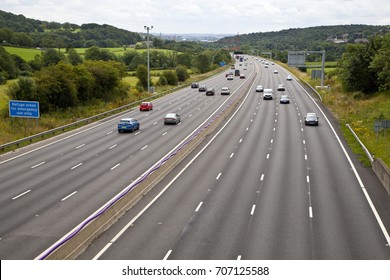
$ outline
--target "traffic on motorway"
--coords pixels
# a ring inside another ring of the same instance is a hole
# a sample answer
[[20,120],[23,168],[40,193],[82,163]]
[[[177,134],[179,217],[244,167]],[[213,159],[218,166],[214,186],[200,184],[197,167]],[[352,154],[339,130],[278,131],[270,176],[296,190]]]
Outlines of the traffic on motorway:
[[[81,224],[93,213],[140,177],[152,166],[168,155],[191,135],[220,113],[244,88],[248,88],[241,103],[207,139],[151,190],[115,224],[92,243],[78,259],[390,259],[388,235],[378,221],[387,227],[390,223],[376,210],[359,185],[361,180],[369,193],[379,183],[355,174],[353,164],[323,112],[313,99],[285,69],[264,58],[244,57],[224,72],[207,80],[194,83],[186,88],[159,99],[144,103],[128,112],[90,125],[4,156],[0,158],[0,190],[2,194],[0,208],[0,255],[1,259],[33,259]],[[380,209],[390,208],[385,202]]]

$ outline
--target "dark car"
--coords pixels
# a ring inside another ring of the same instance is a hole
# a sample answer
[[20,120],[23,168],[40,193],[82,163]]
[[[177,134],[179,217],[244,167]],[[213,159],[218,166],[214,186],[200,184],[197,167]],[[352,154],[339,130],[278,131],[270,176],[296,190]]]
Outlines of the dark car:
[[195,82],[194,81],[191,85],[191,88],[199,88],[199,83]]
[[136,119],[132,118],[124,118],[120,120],[118,124],[118,131],[119,133],[129,131],[134,132],[135,130],[139,130],[140,126],[139,122]]
[[198,89],[199,92],[206,92],[207,90],[207,86],[203,85],[200,85]]
[[282,95],[280,98],[280,103],[283,104],[289,104],[290,102],[289,96],[287,95]]
[[153,110],[153,104],[150,102],[142,102],[140,105],[140,111],[148,111]]
[[315,113],[307,113],[305,117],[305,125],[316,125],[316,127],[319,123],[319,119]]
[[176,113],[169,113],[165,116],[164,120],[164,124],[176,124],[180,123],[181,119],[180,121],[180,115]]
[[214,95],[215,95],[215,91],[214,88],[210,88],[206,91],[206,95],[208,96],[211,95],[209,96]]

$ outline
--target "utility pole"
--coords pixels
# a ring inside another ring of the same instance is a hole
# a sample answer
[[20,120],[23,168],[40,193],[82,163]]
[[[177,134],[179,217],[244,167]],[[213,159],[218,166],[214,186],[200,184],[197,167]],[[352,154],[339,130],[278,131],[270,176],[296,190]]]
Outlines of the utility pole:
[[152,28],[153,30],[153,26],[144,26],[144,30],[145,28],[147,31],[147,70],[148,74],[147,81],[147,91],[150,92],[150,59],[149,42],[149,32]]

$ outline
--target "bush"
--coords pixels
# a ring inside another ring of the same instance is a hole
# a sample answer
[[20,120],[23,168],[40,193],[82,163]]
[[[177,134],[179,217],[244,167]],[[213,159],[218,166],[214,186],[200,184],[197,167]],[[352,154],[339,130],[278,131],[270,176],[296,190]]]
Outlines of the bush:
[[166,82],[170,85],[178,85],[178,77],[175,71],[169,70],[165,71],[164,70],[163,77],[168,81]]

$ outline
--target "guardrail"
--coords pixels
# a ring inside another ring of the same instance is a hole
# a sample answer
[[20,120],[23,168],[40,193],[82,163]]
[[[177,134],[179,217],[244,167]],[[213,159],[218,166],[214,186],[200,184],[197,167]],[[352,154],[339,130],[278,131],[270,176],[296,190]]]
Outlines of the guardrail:
[[134,108],[142,102],[147,101],[153,100],[177,90],[191,85],[188,83],[182,85],[154,95],[122,106],[87,118],[78,121],[62,126],[43,132],[14,141],[4,144],[0,145],[0,150],[3,151],[7,148],[14,146],[19,147],[21,143],[30,142],[30,143],[34,140],[39,138],[43,138],[48,135],[53,135],[60,131],[62,132],[73,127],[76,127],[83,124],[87,124],[94,121],[110,116],[125,112],[127,110]]
[[[43,132],[1,145],[0,146],[0,151],[4,151],[6,149],[10,147],[15,146],[19,147],[23,143],[28,142],[32,143],[32,141],[39,138],[43,138],[48,135],[53,135],[57,132],[61,131],[62,132],[73,127],[77,127],[78,125],[85,124],[104,118],[110,115],[113,115],[125,112],[127,109],[131,109],[140,104],[141,102],[150,101],[158,98],[188,86],[190,85],[190,83],[186,83],[176,87],[172,88],[168,90],[154,95],[150,97],[139,100],[125,105],[90,117],[71,123],[66,125]],[[213,76],[225,70],[226,66],[221,68],[210,76]]]

